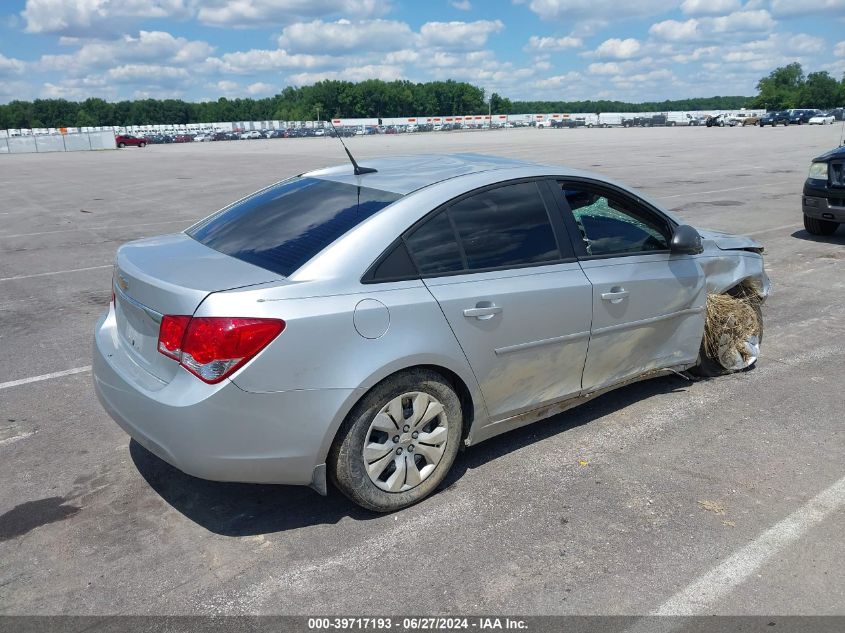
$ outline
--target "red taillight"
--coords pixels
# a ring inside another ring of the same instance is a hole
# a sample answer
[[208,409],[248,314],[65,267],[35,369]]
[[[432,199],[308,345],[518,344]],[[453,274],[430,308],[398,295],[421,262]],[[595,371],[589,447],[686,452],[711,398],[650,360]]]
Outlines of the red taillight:
[[176,360],[181,361],[182,342],[191,318],[190,316],[177,316],[167,315],[162,318],[160,326],[158,345],[159,352]]
[[251,359],[284,330],[285,324],[283,320],[274,319],[223,317],[197,317],[168,315],[163,317],[160,328],[158,350],[163,354],[179,361],[181,365],[205,382],[214,384],[221,381]]

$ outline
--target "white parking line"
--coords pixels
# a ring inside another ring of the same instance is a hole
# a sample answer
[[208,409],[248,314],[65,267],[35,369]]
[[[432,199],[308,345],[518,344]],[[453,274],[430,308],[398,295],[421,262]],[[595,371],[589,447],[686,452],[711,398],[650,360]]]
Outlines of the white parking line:
[[69,273],[86,271],[113,267],[112,263],[107,265],[103,265],[81,268],[47,272],[16,276],[12,277],[0,278],[0,282],[46,276]]
[[35,432],[27,432],[19,435],[0,440],[0,446],[8,445],[35,435]]
[[728,188],[716,190],[694,192],[690,192],[665,196],[660,196],[661,199],[675,198],[680,197],[691,197],[701,195],[733,191],[755,187],[760,187],[756,183],[755,185],[751,185]]
[[799,540],[808,530],[845,506],[845,476],[813,498],[790,515],[761,534],[751,542],[658,607],[651,615],[696,615],[704,613],[721,598],[747,579],[775,554]]
[[78,227],[38,232],[15,234],[0,234],[0,238],[13,238],[45,235],[69,232],[97,230],[120,229],[173,223],[180,223],[189,225],[193,223],[193,220],[171,220],[166,221],[143,223],[125,225],[109,226]]
[[87,372],[91,370],[91,366],[90,365],[52,373],[16,380],[0,383],[0,390],[26,384],[72,375]]
[[744,234],[750,236],[761,235],[766,233],[779,231],[792,228],[797,229],[801,227],[795,223],[769,228],[746,233]]

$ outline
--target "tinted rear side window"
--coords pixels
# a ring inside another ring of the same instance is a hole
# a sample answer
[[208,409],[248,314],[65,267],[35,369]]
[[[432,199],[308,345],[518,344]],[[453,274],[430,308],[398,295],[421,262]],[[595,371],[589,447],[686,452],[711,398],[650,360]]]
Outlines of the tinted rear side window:
[[220,214],[211,217],[189,231],[188,235],[210,248],[284,276],[289,276],[324,248],[369,217],[400,198],[400,194],[342,183],[312,178],[298,178],[268,188],[235,204]]
[[473,195],[458,202],[448,209],[460,236],[469,269],[481,269],[521,265],[559,260],[561,256],[545,206],[536,184],[530,182],[502,186]]
[[463,263],[459,246],[456,239],[454,230],[448,216],[445,212],[440,212],[414,231],[406,240],[409,249],[419,269],[422,274],[439,274],[463,270]]

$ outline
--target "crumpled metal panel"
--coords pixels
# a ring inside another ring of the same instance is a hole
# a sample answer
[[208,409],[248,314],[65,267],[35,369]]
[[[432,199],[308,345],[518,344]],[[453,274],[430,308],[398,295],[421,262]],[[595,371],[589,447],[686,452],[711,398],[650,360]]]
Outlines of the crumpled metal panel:
[[771,283],[764,269],[764,261],[761,254],[743,249],[762,249],[763,245],[750,237],[738,235],[729,235],[713,231],[699,230],[703,242],[704,250],[699,260],[706,277],[707,290],[708,294],[721,294],[743,282],[754,290],[761,300],[765,301],[770,292]]

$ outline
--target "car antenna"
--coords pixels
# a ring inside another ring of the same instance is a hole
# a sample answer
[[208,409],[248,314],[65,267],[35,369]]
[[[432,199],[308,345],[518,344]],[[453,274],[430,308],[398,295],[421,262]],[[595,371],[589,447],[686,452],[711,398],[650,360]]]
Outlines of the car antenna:
[[329,123],[336,136],[341,143],[353,166],[354,175],[361,175],[369,173],[377,173],[376,168],[364,167],[360,167],[343,141],[340,134],[338,133],[331,120],[328,120]]

